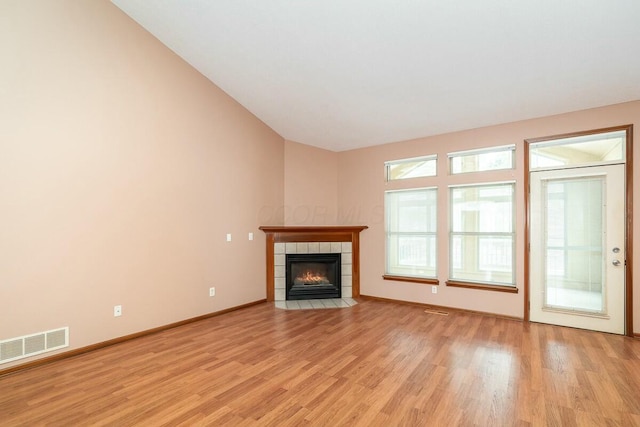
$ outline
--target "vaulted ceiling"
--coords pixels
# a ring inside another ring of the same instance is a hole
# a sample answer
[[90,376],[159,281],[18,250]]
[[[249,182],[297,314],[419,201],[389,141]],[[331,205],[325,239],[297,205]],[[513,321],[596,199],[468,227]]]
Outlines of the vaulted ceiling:
[[640,0],[397,0],[111,0],[138,23],[286,139],[338,151],[579,110],[640,99]]

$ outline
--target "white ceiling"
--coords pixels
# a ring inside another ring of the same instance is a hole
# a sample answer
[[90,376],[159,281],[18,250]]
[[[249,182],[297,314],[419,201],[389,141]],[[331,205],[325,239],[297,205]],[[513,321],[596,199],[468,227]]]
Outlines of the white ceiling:
[[339,151],[566,112],[640,99],[640,0],[119,0],[112,0],[118,7],[286,139]]

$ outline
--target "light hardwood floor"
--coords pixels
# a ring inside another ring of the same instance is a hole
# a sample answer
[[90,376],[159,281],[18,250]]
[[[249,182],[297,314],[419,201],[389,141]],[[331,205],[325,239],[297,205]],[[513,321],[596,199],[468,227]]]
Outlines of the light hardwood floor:
[[640,426],[640,341],[625,337],[454,312],[446,316],[425,313],[423,308],[365,299],[352,308],[323,310],[280,310],[268,302],[0,378],[0,426],[142,425],[291,426]]

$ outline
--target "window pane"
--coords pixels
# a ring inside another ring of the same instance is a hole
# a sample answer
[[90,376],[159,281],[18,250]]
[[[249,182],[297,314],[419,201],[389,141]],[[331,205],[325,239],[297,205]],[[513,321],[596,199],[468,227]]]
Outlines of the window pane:
[[426,236],[398,236],[398,265],[405,266],[426,266],[427,264],[428,240]]
[[512,268],[513,257],[512,250],[512,237],[479,237],[479,271],[493,271],[510,272]]
[[513,207],[514,183],[456,187],[451,188],[450,278],[455,280],[510,285],[515,284],[514,273],[514,211]]
[[436,276],[436,231],[437,225],[436,216],[437,190],[432,188],[403,191],[390,191],[385,193],[386,226],[387,242],[387,265],[386,270],[387,274],[431,278]]
[[452,231],[457,232],[513,232],[513,184],[499,184],[490,186],[457,187],[451,189],[452,210]]
[[436,176],[437,156],[430,156],[418,159],[402,160],[386,162],[387,181],[430,176]]
[[510,146],[497,148],[493,150],[483,150],[480,152],[475,152],[455,153],[449,154],[451,165],[451,173],[454,174],[494,170],[509,169],[513,169],[513,155],[515,147]]
[[513,237],[487,237],[475,235],[455,235],[453,239],[454,243],[452,251],[451,277],[454,279],[473,282],[478,282],[502,284],[513,284]]
[[437,191],[434,189],[421,189],[419,190],[388,192],[386,194],[387,220],[390,231],[403,232],[436,232],[436,203]]
[[610,162],[622,162],[625,158],[625,151],[626,131],[616,131],[606,133],[567,138],[530,144],[530,168],[535,169],[596,164]]

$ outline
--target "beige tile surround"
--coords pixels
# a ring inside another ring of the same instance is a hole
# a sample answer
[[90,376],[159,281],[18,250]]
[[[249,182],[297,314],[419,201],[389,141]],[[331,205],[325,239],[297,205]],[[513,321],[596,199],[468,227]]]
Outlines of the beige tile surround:
[[280,242],[274,244],[274,286],[275,288],[274,301],[286,301],[286,284],[285,280],[286,270],[286,254],[329,253],[341,253],[341,286],[342,298],[352,298],[352,242]]

